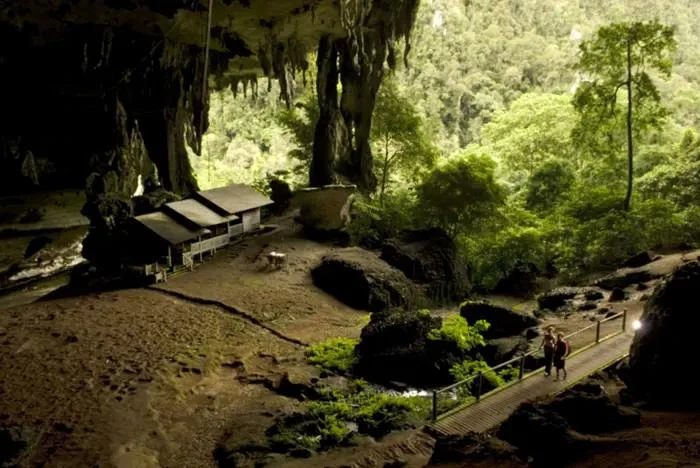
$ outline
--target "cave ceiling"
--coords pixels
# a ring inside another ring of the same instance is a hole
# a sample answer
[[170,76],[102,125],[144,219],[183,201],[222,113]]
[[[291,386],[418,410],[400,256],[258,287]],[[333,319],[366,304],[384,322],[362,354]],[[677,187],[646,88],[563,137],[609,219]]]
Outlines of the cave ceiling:
[[[269,53],[271,45],[280,43],[300,53],[314,50],[322,36],[329,35],[339,37],[344,35],[338,1],[325,0],[212,0],[210,51],[220,53],[228,59],[227,67],[221,73],[232,76],[261,76],[267,74],[259,58],[260,53]],[[167,39],[172,42],[204,48],[207,28],[209,2],[204,0],[26,0],[0,1],[0,19],[18,28],[31,27],[35,32],[32,41],[39,47],[59,36],[66,30],[79,25],[91,25],[130,31],[137,34]]]

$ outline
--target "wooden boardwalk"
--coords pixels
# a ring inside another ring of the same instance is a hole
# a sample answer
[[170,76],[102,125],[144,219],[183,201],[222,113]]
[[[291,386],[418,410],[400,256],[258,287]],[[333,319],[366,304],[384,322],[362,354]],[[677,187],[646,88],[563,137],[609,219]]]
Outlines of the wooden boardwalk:
[[545,377],[541,370],[528,377],[465,408],[448,414],[427,426],[426,431],[443,435],[464,434],[471,432],[486,432],[503,422],[521,403],[561,392],[574,383],[583,379],[625,355],[629,349],[634,334],[628,330],[603,341],[570,357],[567,361],[568,377],[566,381],[554,381],[553,376]]

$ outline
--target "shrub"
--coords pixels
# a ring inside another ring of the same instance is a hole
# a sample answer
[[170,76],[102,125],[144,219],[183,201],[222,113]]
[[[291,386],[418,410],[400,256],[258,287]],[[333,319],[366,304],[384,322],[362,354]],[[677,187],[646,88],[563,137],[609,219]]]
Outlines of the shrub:
[[[480,372],[483,376],[483,380],[481,390],[482,394],[499,387],[506,383],[503,377],[495,371],[483,360],[466,360],[451,367],[450,372],[457,382],[477,376]],[[478,379],[474,378],[471,383],[465,386],[467,392],[472,395],[477,391]]]
[[306,356],[309,363],[330,371],[344,373],[350,370],[355,364],[357,360],[355,350],[358,340],[349,338],[338,337],[329,339],[310,346],[306,352]]
[[459,315],[452,315],[443,320],[441,328],[431,330],[428,334],[428,339],[436,341],[438,340],[453,341],[462,351],[468,351],[476,347],[485,345],[485,341],[482,335],[491,326],[486,320],[480,320],[470,327],[467,320]]

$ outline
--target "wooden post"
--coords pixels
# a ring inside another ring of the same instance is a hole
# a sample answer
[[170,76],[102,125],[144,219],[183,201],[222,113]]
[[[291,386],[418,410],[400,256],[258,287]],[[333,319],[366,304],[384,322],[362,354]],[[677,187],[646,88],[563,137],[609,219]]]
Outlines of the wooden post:
[[600,342],[600,335],[601,321],[599,320],[597,321],[596,332],[596,344]]
[[200,259],[200,263],[203,263],[203,252],[201,236],[202,235],[198,236],[199,249]]
[[627,310],[628,309],[623,309],[622,324],[622,331],[623,333],[626,329]]
[[168,267],[171,268],[172,268],[172,258],[171,247],[172,246],[168,245]]
[[432,420],[436,422],[437,416],[437,401],[438,395],[436,391],[433,391],[432,400],[433,405],[432,412]]
[[524,374],[525,356],[527,355],[523,354],[521,357],[520,361],[519,370],[519,380],[522,380]]
[[483,378],[483,373],[480,372],[478,375],[478,381],[476,397],[477,400],[480,400],[482,388]]

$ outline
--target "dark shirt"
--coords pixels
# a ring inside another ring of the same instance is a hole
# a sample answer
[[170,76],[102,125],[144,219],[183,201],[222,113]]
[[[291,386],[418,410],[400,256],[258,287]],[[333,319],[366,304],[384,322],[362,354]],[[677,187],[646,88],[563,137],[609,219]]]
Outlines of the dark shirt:
[[555,357],[559,358],[563,358],[567,356],[569,347],[567,342],[565,341],[557,341],[555,349]]

